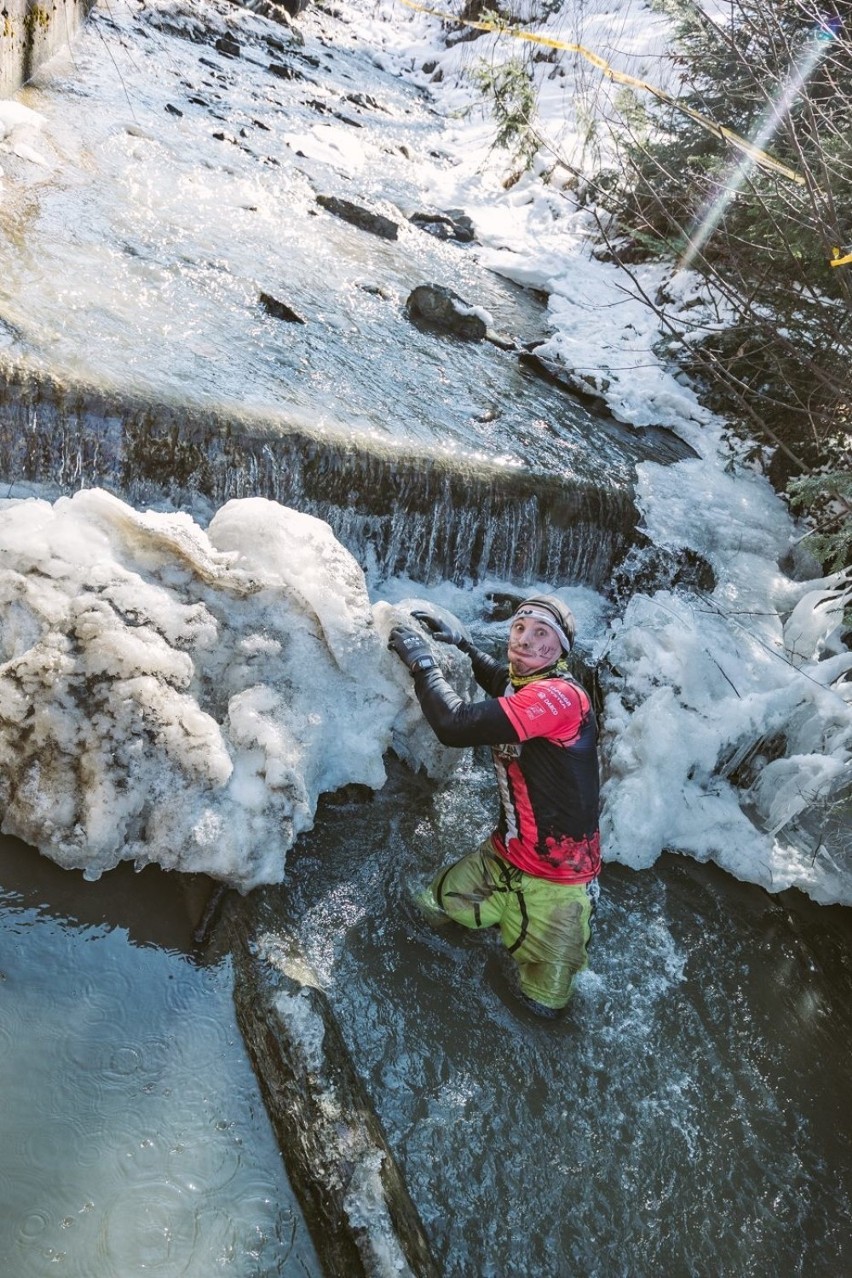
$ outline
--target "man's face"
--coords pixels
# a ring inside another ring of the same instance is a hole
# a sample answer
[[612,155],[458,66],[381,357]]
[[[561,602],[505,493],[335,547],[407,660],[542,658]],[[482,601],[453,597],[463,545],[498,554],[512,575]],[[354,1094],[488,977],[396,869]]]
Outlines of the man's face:
[[555,663],[561,654],[561,643],[555,632],[551,627],[536,619],[520,617],[514,620],[510,628],[508,643],[508,657],[516,672],[523,676],[532,674]]

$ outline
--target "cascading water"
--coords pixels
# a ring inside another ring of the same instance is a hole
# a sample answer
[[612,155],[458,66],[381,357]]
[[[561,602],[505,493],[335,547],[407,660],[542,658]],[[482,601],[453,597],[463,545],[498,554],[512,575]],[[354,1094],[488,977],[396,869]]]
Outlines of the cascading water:
[[[427,757],[401,673],[380,666],[378,634],[340,619],[358,591],[330,573],[318,601],[309,590],[328,541],[274,541],[268,512],[251,529],[229,499],[263,496],[325,519],[366,570],[373,599],[403,602],[421,589],[461,613],[485,645],[500,642],[484,601],[533,580],[571,589],[586,654],[605,629],[612,608],[599,593],[635,538],[635,463],[683,455],[601,416],[529,372],[518,351],[542,336],[541,302],[482,270],[470,246],[440,241],[405,221],[424,204],[416,157],[440,150],[440,124],[423,98],[365,58],[333,14],[309,11],[304,46],[289,30],[228,5],[163,3],[97,16],[74,59],[22,95],[49,123],[39,144],[62,180],[14,155],[3,159],[16,182],[0,211],[4,220],[0,469],[19,497],[106,486],[136,507],[181,508],[207,528],[132,518],[100,493],[34,518],[31,613],[12,574],[5,668],[21,665],[21,686],[57,688],[50,742],[72,780],[44,838],[73,859],[84,819],[104,834],[103,865],[112,861],[100,814],[121,812],[136,857],[205,853],[204,868],[245,886],[250,831],[254,870],[284,864],[284,834],[309,825],[308,784],[333,791],[357,759],[362,784],[380,785],[362,726],[376,722],[416,766]],[[850,1041],[847,912],[769,896],[710,869],[672,859],[645,873],[608,866],[592,955],[569,1020],[556,1026],[526,1020],[508,1003],[502,957],[486,938],[432,933],[406,910],[407,890],[488,830],[492,797],[487,760],[477,757],[437,785],[398,770],[370,803],[328,803],[288,856],[286,888],[267,889],[326,989],[350,1052],[367,1085],[444,1274],[532,1278],[709,1273],[814,1274],[849,1269],[849,1119],[827,1099],[841,1094]],[[194,1265],[225,1264],[245,1278],[311,1271],[310,1248],[294,1256],[271,1171],[237,1159],[253,1207],[210,1259],[211,1210],[185,1213]],[[46,1261],[105,1278],[127,1212],[98,1200],[109,1245],[71,1243],[63,1195],[42,1175],[35,1213],[16,1197],[10,1235],[16,1278],[36,1278]],[[141,1259],[170,1277],[185,1260],[182,1237],[168,1253],[172,1197],[191,1194],[163,1143],[176,1116],[170,1108],[156,1132],[128,1133],[151,1211]],[[427,333],[404,318],[409,289],[428,280],[453,287],[519,350]],[[354,196],[399,222],[398,240],[382,240],[333,216],[317,195]],[[27,668],[33,635],[69,583],[74,633]],[[48,757],[39,750],[9,806],[29,815]],[[169,789],[184,733],[195,741],[197,774]],[[5,1146],[5,1178],[28,1179],[26,1139]],[[236,759],[230,809],[207,802],[231,753]],[[19,706],[21,755],[51,717]],[[36,935],[13,893],[2,916],[7,935]],[[286,323],[258,302],[263,292],[294,308],[306,323]],[[298,753],[314,719],[323,733],[305,763]],[[252,570],[226,565],[256,540]],[[142,1052],[139,1071],[156,1088],[163,1078]],[[9,553],[26,557],[9,508]],[[134,808],[127,776],[145,793]],[[11,974],[21,989],[23,950]]]
[[[6,386],[0,445],[1,473],[68,491],[103,484],[138,505],[169,503],[205,514],[233,498],[261,495],[325,519],[360,562],[386,577],[404,574],[416,580],[555,577],[600,586],[632,542],[637,517],[630,490],[628,458],[646,456],[653,448],[625,439],[619,456],[611,426],[598,425],[596,461],[568,474],[514,465],[493,465],[486,457],[420,450],[367,438],[348,439],[293,429],[274,420],[138,403],[68,392],[42,382],[36,388]],[[531,396],[549,395],[558,409],[558,395],[531,385]],[[513,390],[504,392],[515,403],[527,402]]]

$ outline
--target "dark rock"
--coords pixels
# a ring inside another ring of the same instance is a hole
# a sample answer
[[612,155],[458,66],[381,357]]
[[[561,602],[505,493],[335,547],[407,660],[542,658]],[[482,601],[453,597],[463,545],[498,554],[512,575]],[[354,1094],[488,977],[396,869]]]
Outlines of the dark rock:
[[456,232],[456,238],[463,242],[475,242],[475,230],[473,222],[467,214],[461,209],[450,209],[444,211],[445,215],[451,220]]
[[383,215],[372,212],[348,200],[333,196],[317,195],[317,203],[332,214],[363,230],[388,240],[396,240],[398,236],[398,225]]
[[466,340],[483,340],[488,332],[484,319],[471,312],[470,305],[450,289],[441,285],[427,284],[416,287],[409,296],[406,303],[406,315],[416,325],[426,330],[452,334]]
[[[300,44],[304,43],[304,38],[300,32],[291,26],[291,19],[296,16],[304,7],[302,0],[240,0],[241,6],[250,10],[258,16],[277,23],[284,27],[289,28],[291,44],[296,43]],[[270,45],[273,39],[267,36],[266,41]]]
[[375,798],[375,790],[368,786],[360,783],[350,783],[341,787],[335,791],[323,796],[325,806],[333,808],[367,804],[373,802]]
[[219,52],[228,57],[237,58],[241,57],[241,46],[238,41],[231,36],[226,34],[216,40],[214,46]]
[[362,122],[340,111],[335,109],[329,104],[319,99],[305,99],[304,105],[310,108],[319,114],[328,115],[332,115],[336,119],[352,127],[363,128]]
[[302,317],[286,304],[262,291],[259,295],[259,301],[262,307],[272,316],[280,320],[292,323],[305,324],[306,322]]
[[638,264],[660,259],[661,242],[654,243],[650,235],[643,240],[628,236],[594,248],[592,256],[598,261],[623,265]]
[[500,349],[510,351],[517,351],[517,343],[512,339],[493,330],[488,329],[485,334],[486,340]]
[[523,349],[519,354],[519,362],[546,382],[560,387],[583,399],[598,408],[605,408],[605,402],[601,394],[592,392],[588,384],[578,380],[569,368],[540,356],[534,346]]
[[386,113],[388,109],[375,99],[372,95],[356,92],[345,95],[345,100],[351,102],[357,106],[364,107],[374,110],[378,110]]
[[636,432],[641,438],[652,446],[655,459],[665,462],[682,460],[699,456],[698,451],[669,428],[660,426],[649,426],[641,428],[636,428]]
[[475,242],[474,226],[470,218],[462,210],[449,210],[441,213],[418,212],[411,215],[409,221],[426,232],[440,239],[446,240],[451,239],[463,243]]
[[379,297],[386,301],[391,299],[392,295],[388,289],[381,285],[369,282],[359,283],[358,287],[365,293]]
[[289,64],[277,63],[270,63],[268,69],[273,74],[279,78],[286,80],[304,79],[305,77],[303,72]]
[[505,621],[511,617],[523,601],[524,595],[520,593],[516,594],[498,591],[491,591],[485,595],[487,617],[489,621]]
[[171,103],[167,103],[165,107],[165,111],[177,117],[183,117],[183,112],[178,108]]
[[621,564],[614,570],[610,584],[610,594],[617,603],[624,604],[636,593],[652,594],[659,590],[678,590],[700,594],[712,593],[716,585],[716,576],[712,565],[699,553],[688,548],[674,548],[655,546],[646,539],[631,547]]

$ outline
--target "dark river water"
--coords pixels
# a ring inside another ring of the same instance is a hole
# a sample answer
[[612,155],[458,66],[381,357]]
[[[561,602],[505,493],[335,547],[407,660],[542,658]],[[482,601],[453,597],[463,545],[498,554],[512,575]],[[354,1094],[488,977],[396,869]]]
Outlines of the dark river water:
[[514,1006],[497,938],[433,930],[405,904],[408,885],[429,879],[441,864],[472,846],[487,829],[492,790],[487,767],[476,765],[449,787],[434,790],[403,776],[370,805],[326,812],[293,858],[281,909],[325,982],[356,1062],[370,1087],[446,1276],[567,1278],[580,1272],[596,1276],[839,1274],[851,1269],[852,1121],[848,1103],[852,1024],[852,917],[841,907],[818,907],[795,891],[778,898],[710,867],[669,855],[645,873],[605,865],[589,964],[566,1020],[544,1023]]
[[[475,763],[450,786],[438,788],[393,767],[388,788],[367,804],[328,804],[291,856],[288,883],[280,888],[282,930],[295,930],[329,997],[401,1166],[443,1275],[548,1278],[674,1275],[821,1275],[850,1273],[852,922],[846,909],[816,906],[795,891],[776,898],[708,866],[669,856],[644,873],[606,865],[590,957],[568,1016],[558,1023],[540,1021],[514,1004],[503,955],[491,937],[432,930],[407,906],[407,891],[486,829],[491,787],[487,768]],[[191,935],[208,883],[122,867],[93,884],[53,866],[14,840],[0,850],[0,1058],[4,1103],[0,1182],[0,1262],[11,1278],[63,1273],[101,1278],[147,1272],[165,1275],[316,1276],[320,1271],[282,1165],[234,1020],[229,964],[198,962]]]
[[3,1096],[0,1151],[0,1272],[7,1278],[37,1278],[54,1273],[84,1278],[233,1274],[243,1278],[282,1274],[318,1278],[321,1272],[295,1200],[235,1021],[229,961],[202,964],[192,946],[193,917],[210,885],[204,880],[192,887],[153,868],[136,875],[126,864],[95,884],[59,868],[16,840],[0,838],[0,1090]]

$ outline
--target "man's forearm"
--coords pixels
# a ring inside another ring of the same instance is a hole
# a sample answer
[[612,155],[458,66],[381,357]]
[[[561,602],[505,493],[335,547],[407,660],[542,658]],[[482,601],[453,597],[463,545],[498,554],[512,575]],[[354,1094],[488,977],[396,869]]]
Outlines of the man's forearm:
[[[449,684],[439,668],[435,666],[414,675],[414,688],[425,717],[442,744],[457,747],[500,744],[518,741],[517,733],[507,716],[496,700],[471,703],[460,697]],[[470,655],[474,654],[494,667],[495,673],[501,669],[499,663],[473,649]]]

